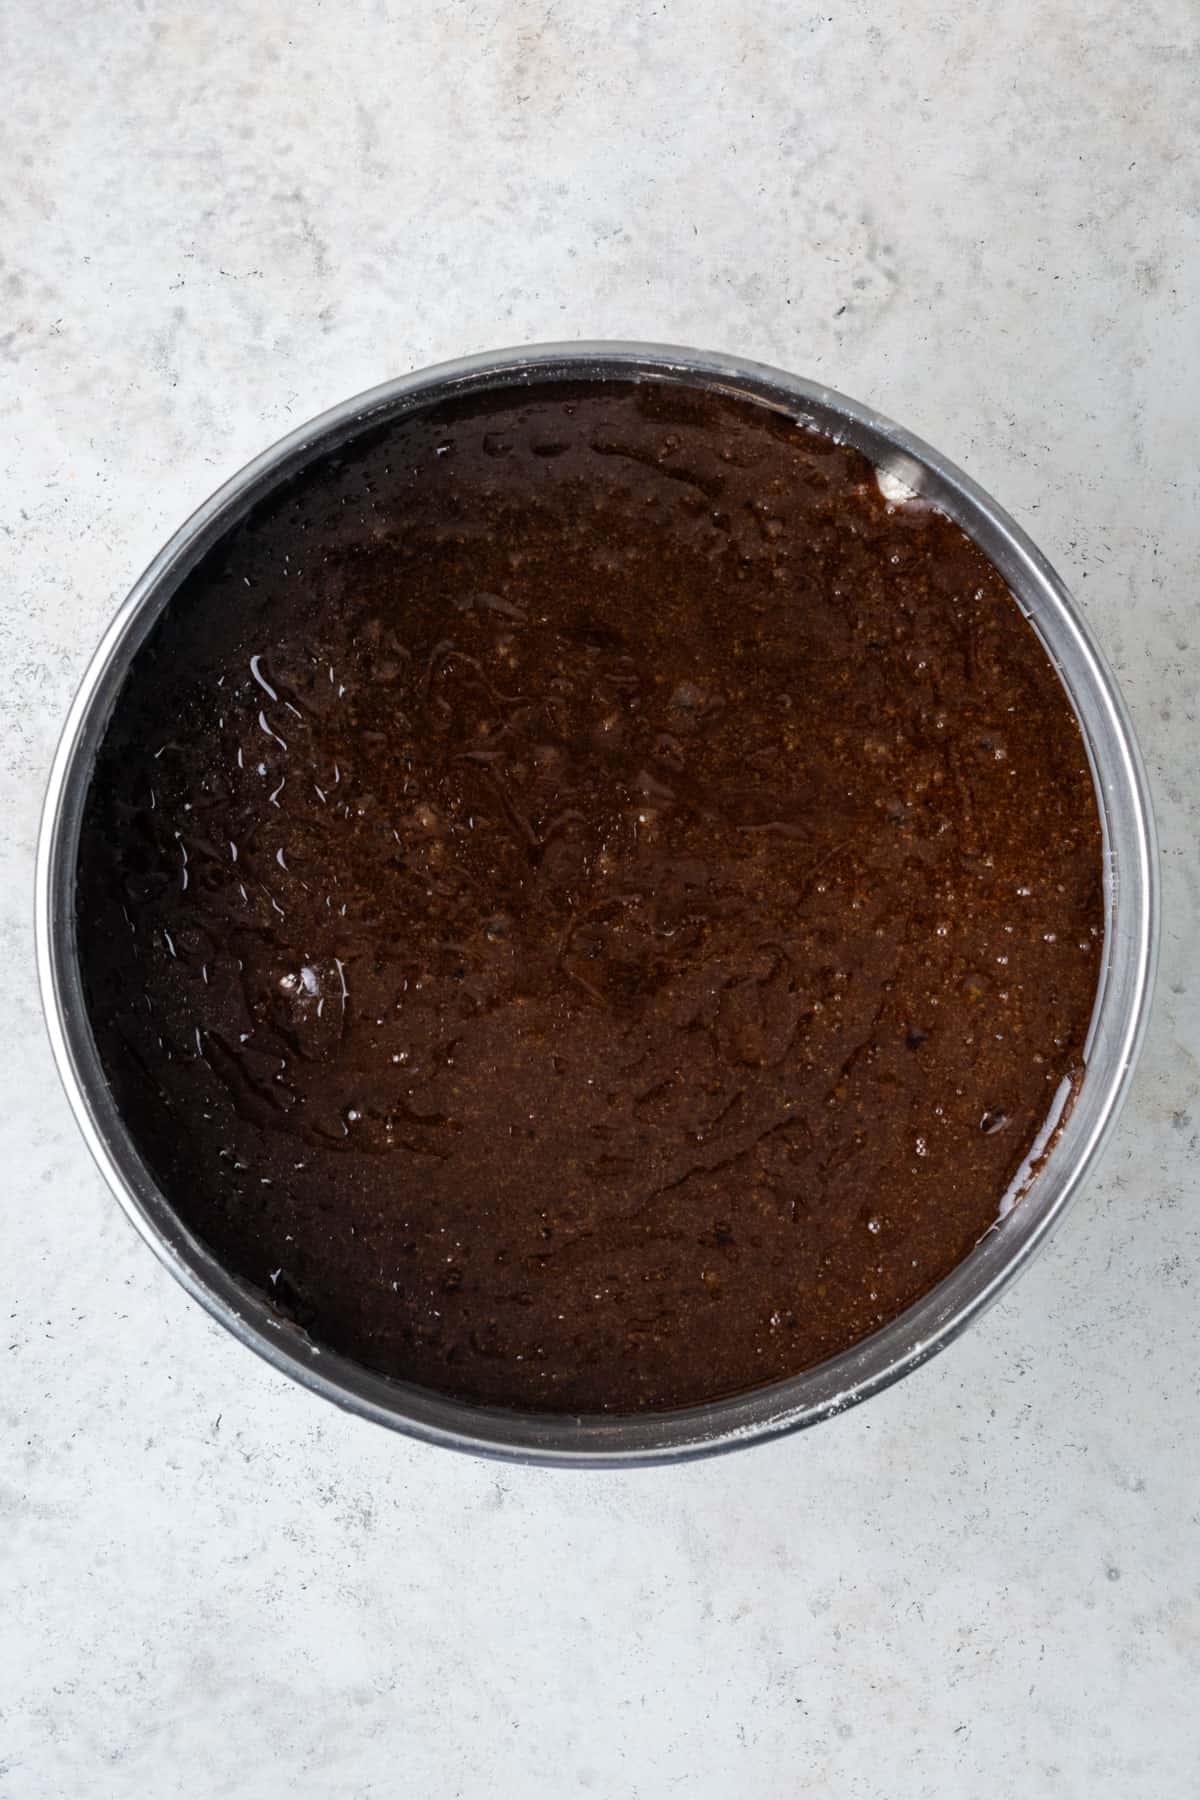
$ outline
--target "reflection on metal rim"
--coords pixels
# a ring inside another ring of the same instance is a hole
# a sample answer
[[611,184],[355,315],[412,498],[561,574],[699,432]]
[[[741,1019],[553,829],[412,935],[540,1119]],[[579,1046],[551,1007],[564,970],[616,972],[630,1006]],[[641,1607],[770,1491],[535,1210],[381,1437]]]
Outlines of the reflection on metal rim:
[[[680,1460],[767,1439],[841,1412],[915,1368],[948,1343],[999,1294],[1048,1236],[1095,1162],[1126,1094],[1148,1015],[1158,938],[1157,852],[1145,770],[1122,698],[1068,592],[1030,540],[968,477],[910,433],[824,386],[734,357],[664,346],[601,342],[527,347],[465,358],[388,382],[328,411],[262,454],[211,497],[169,541],[133,588],[105,635],[69,712],[51,772],[37,852],[38,965],[48,1029],[60,1074],[90,1150],[129,1218],[182,1285],[243,1343],[315,1392],[365,1417],[446,1447],[520,1461],[608,1466]],[[837,1357],[784,1381],[710,1404],[671,1412],[621,1416],[530,1415],[466,1404],[381,1376],[319,1347],[226,1269],[187,1230],[145,1167],[116,1109],[99,1063],[83,1001],[74,927],[75,868],[80,819],[94,758],[120,685],[147,631],[200,556],[284,477],[360,432],[453,396],[556,380],[606,377],[691,384],[759,402],[858,448],[889,478],[947,512],[998,568],[1047,648],[1079,718],[1096,784],[1105,841],[1105,950],[1082,1082],[1069,1115],[1022,1199],[947,1278],[900,1317]]]

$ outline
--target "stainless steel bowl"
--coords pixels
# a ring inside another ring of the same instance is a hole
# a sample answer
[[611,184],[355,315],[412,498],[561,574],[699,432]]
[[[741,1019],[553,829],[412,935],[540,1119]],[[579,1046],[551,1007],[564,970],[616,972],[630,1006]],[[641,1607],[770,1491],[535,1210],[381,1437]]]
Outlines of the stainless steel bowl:
[[[1158,933],[1156,844],[1145,770],[1117,685],[1061,581],[1023,532],[986,494],[941,455],[871,410],[815,383],[736,358],[670,347],[617,343],[532,346],[467,358],[393,380],[334,408],[264,452],[210,498],[168,542],[131,591],[105,635],[70,710],[50,775],[38,853],[37,922],[39,972],[50,1037],[63,1082],[91,1152],[133,1224],[184,1287],[244,1344],[311,1390],[359,1414],[437,1444],[518,1461],[599,1466],[671,1461],[732,1449],[806,1426],[855,1404],[921,1364],[948,1343],[1000,1293],[1051,1233],[1096,1160],[1126,1093],[1148,1015]],[[1000,570],[1053,660],[1081,723],[1099,797],[1105,844],[1105,951],[1081,1086],[1067,1117],[1020,1200],[954,1271],[909,1310],[858,1345],[793,1378],[708,1405],[634,1416],[532,1415],[466,1404],[376,1374],[319,1346],[219,1263],[187,1229],[143,1162],[115,1105],[100,1064],[84,1005],[75,934],[76,859],[81,815],[96,752],[131,661],[159,614],[201,555],[271,489],[313,458],[368,428],[455,395],[529,386],[549,379],[607,377],[694,385],[754,400],[849,443],[955,519]]]

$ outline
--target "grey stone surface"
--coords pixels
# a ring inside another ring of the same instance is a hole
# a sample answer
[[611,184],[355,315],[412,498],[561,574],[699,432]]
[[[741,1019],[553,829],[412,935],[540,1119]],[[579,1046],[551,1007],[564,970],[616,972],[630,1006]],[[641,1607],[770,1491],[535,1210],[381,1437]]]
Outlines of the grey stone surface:
[[[1194,0],[870,4],[612,5],[560,0],[187,7],[150,0],[11,0],[0,12],[0,647],[6,686],[0,721],[0,1194],[0,1794],[7,1800],[391,1800],[830,1796],[852,1799],[1192,1800],[1200,1786],[1200,1666],[1197,794],[1200,30]],[[1049,1251],[978,1328],[897,1390],[798,1440],[683,1470],[589,1476],[498,1469],[393,1439],[291,1388],[207,1322],[136,1241],[85,1157],[43,1043],[32,960],[30,873],[43,777],[69,693],[116,602],[165,535],[218,481],[299,419],[385,375],[472,348],[566,336],[630,336],[730,348],[821,377],[902,419],[957,458],[1025,522],[1074,585],[1126,687],[1157,787],[1167,908],[1157,1010],[1136,1090],[1104,1165]]]

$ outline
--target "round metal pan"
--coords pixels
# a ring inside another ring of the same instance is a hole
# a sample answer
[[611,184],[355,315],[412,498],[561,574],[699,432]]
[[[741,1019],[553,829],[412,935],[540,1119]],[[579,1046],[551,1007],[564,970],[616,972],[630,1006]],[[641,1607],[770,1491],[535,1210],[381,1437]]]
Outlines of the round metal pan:
[[[960,1333],[1026,1265],[1065,1212],[1111,1132],[1131,1077],[1150,1003],[1158,928],[1156,845],[1145,770],[1119,690],[1064,585],[1021,529],[960,470],[905,430],[822,385],[734,357],[663,346],[602,342],[527,347],[465,358],[387,382],[322,414],[261,454],[198,509],[161,550],[124,602],[101,642],[71,707],[52,767],[38,852],[36,905],[39,972],[50,1038],[64,1085],[91,1152],[129,1218],[182,1285],[245,1345],[314,1392],[368,1418],[446,1447],[514,1460],[565,1465],[620,1465],[678,1460],[734,1448],[806,1426],[854,1405],[918,1366]],[[145,1165],[113,1102],[95,1047],[84,1003],[75,935],[76,858],[81,816],[98,745],[133,658],[163,608],[204,552],[283,479],[359,433],[451,397],[553,381],[609,378],[692,385],[751,400],[858,447],[875,465],[954,518],[1000,571],[1057,668],[1080,723],[1095,780],[1104,836],[1106,933],[1102,966],[1081,1084],[1019,1200],[956,1269],[905,1313],[847,1351],[790,1379],[702,1406],[633,1416],[526,1414],[464,1403],[378,1375],[321,1347],[223,1266],[187,1228]]]

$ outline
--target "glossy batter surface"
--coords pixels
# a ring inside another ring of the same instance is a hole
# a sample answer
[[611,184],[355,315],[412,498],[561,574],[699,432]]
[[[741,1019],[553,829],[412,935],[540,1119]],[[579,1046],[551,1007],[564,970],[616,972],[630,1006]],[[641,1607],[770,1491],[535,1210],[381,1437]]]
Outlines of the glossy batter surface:
[[555,1410],[631,1410],[700,1401],[793,1373],[868,1334],[947,1274],[990,1225],[1063,1080],[1078,1073],[1102,943],[1101,838],[1081,734],[1046,656],[996,572],[950,521],[921,505],[889,505],[864,459],[757,407],[656,385],[604,384],[468,402],[386,430],[299,477],[207,557],[137,657],[98,761],[80,849],[79,930],[90,1014],[107,1072],[144,1155],[193,1229],[316,1338],[378,1369],[471,1399]]

